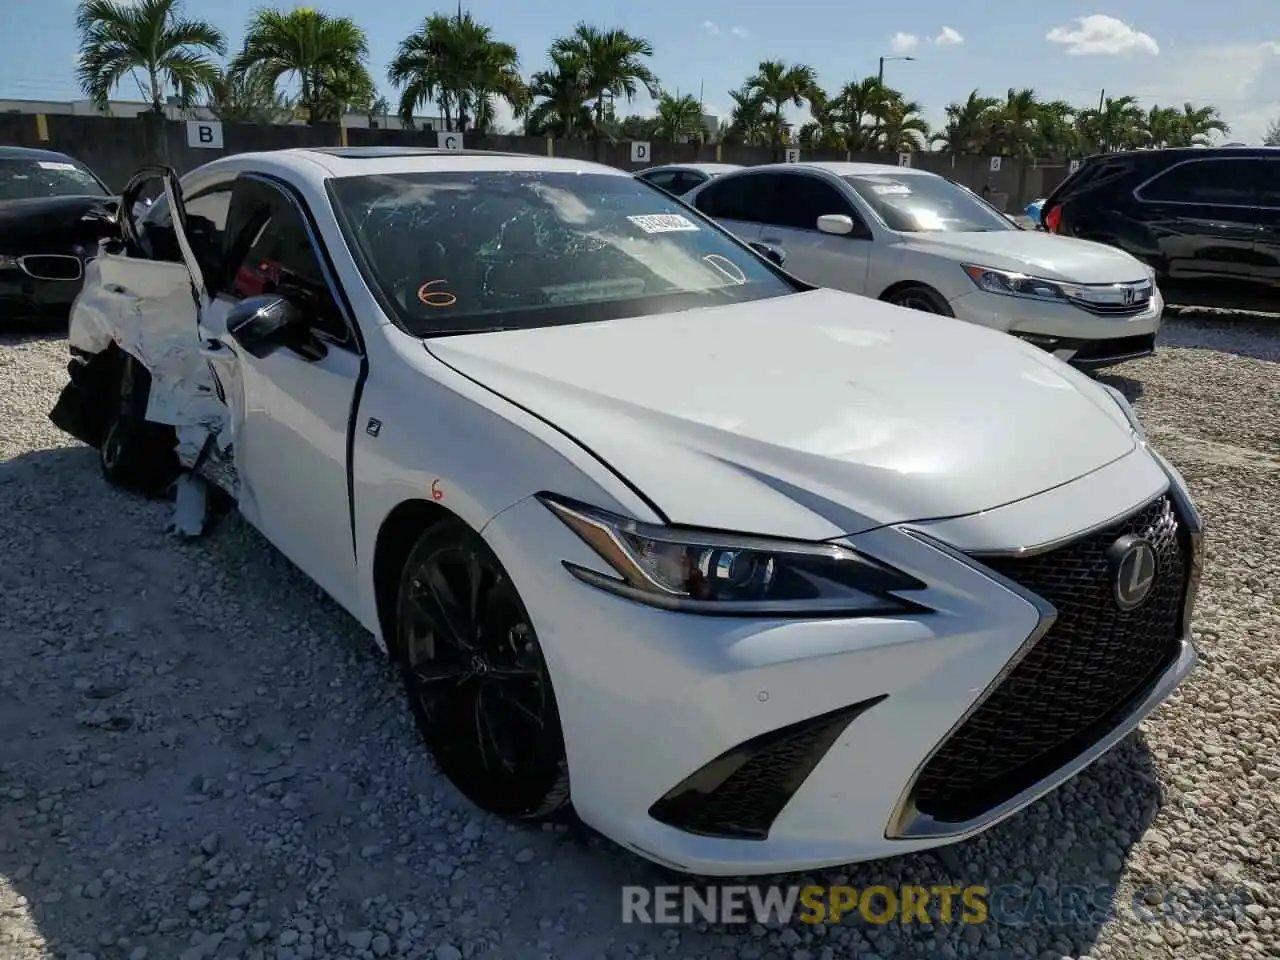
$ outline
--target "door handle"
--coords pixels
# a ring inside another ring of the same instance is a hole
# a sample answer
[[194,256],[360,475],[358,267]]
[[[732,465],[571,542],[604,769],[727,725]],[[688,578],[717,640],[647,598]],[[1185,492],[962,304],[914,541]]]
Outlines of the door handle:
[[207,339],[202,341],[198,351],[208,360],[220,360],[230,355],[231,351],[221,342],[217,340]]
[[129,291],[121,285],[113,283],[104,284],[104,291],[114,294],[130,296]]

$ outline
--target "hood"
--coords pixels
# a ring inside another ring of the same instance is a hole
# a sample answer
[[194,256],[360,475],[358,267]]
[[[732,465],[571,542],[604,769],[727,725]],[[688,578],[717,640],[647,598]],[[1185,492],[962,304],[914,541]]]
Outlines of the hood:
[[118,228],[110,221],[99,219],[86,221],[84,217],[88,212],[103,208],[113,212],[118,204],[118,198],[92,195],[73,195],[0,201],[0,242],[5,252],[15,255],[50,252],[69,252],[64,248],[69,244],[94,244],[101,237],[114,234]]
[[1003,333],[826,289],[744,304],[590,324],[450,337],[425,342],[428,350],[445,363],[561,428],[637,487],[674,523],[787,537],[818,539],[861,532],[884,524],[965,515],[1014,502],[1090,473],[1130,452],[1136,444],[1122,414],[1100,386],[1051,357]]
[[992,268],[1026,273],[1052,280],[1088,284],[1099,284],[1140,281],[1149,278],[1147,267],[1128,253],[1099,243],[1033,231],[1022,230],[957,233],[921,233],[904,235],[904,243],[912,249]]

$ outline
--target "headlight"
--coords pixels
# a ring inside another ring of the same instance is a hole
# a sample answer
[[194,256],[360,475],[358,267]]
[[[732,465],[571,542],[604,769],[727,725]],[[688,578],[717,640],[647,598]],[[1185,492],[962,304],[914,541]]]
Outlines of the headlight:
[[971,281],[980,289],[993,294],[1049,301],[1065,301],[1076,292],[1074,286],[1011,271],[1006,271],[978,265],[963,264],[963,269]]
[[0,269],[20,269],[18,258],[13,256],[0,254]]
[[1136,435],[1144,443],[1148,442],[1145,431],[1134,409],[1122,392],[1108,384],[1098,383],[1106,391],[1121,410]]
[[656,607],[698,614],[768,617],[826,617],[921,612],[926,608],[897,596],[896,592],[924,589],[925,583],[841,545],[781,540],[647,524],[543,493],[539,499],[618,573],[614,578],[565,561],[566,568],[581,580],[624,597]]

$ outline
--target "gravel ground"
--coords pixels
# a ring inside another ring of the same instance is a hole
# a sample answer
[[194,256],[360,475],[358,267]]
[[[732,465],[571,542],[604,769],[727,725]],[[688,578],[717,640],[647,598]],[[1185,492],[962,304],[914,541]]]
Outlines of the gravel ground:
[[260,958],[694,957],[823,960],[838,957],[1280,957],[1280,614],[1280,328],[1243,319],[1200,318],[1169,321],[1159,356],[1117,368],[1108,378],[1134,396],[1152,438],[1184,472],[1210,526],[1207,572],[1195,621],[1206,662],[1190,682],[1133,737],[1063,788],[983,837],[933,854],[865,864],[810,879],[825,883],[1021,884],[1051,898],[1072,884],[1101,887],[1121,905],[1107,922],[984,926],[846,923],[829,926],[650,927],[620,924],[620,885],[671,882],[664,874],[575,824],[521,830],[476,812],[434,773],[412,730],[399,688],[367,636],[243,523],[231,517],[203,540],[185,545],[164,534],[170,508],[114,493],[98,477],[94,453],[60,435],[44,417],[65,378],[65,342],[38,338],[0,340],[0,544],[7,559],[0,572],[0,958]]

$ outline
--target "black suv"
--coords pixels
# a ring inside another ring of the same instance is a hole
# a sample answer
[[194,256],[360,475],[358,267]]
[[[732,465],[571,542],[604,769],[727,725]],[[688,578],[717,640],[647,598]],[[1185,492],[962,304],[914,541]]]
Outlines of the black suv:
[[1091,157],[1053,192],[1041,210],[1042,223],[1049,232],[1105,243],[1127,251],[1156,269],[1159,288],[1168,303],[1270,311],[1280,310],[1280,148],[1184,148],[1117,153]]

